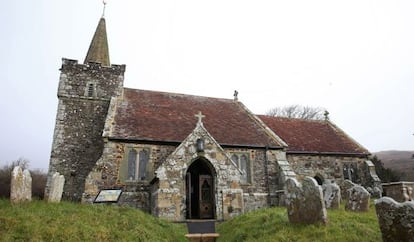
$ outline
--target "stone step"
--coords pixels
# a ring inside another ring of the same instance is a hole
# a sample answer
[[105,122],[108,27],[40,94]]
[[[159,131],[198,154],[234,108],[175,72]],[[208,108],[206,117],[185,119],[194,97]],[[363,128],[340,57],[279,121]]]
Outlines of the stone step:
[[216,220],[188,220],[186,221],[187,225],[187,228],[189,233],[192,234],[201,233],[199,234],[211,233],[215,233],[215,226]]

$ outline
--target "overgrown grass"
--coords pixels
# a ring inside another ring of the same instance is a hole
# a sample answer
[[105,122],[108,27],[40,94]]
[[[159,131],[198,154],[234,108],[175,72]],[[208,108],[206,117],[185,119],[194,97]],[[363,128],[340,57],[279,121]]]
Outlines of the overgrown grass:
[[245,214],[223,223],[218,226],[218,233],[220,233],[219,241],[224,241],[228,242],[235,241],[259,241],[263,242],[270,241],[333,241],[337,242],[344,241],[381,241],[381,234],[374,208],[372,204],[368,213],[360,213],[345,211],[343,208],[339,210],[328,210],[328,215],[329,221],[327,225],[310,225],[290,224],[288,220],[286,208],[279,207],[277,208],[264,209]]
[[5,200],[0,200],[0,241],[161,241],[186,241],[184,236],[187,232],[186,228],[184,224],[174,224],[156,218],[139,210],[130,208],[114,206],[75,204],[66,202],[58,203],[48,203],[41,201],[36,201],[28,203],[16,205],[11,205],[9,201]]
[[[39,201],[12,206],[8,200],[0,200],[0,241],[161,241],[186,241],[184,236],[187,232],[185,225],[172,223],[158,219],[137,209],[114,206],[77,204],[65,202],[59,203],[47,203]],[[338,241],[381,241],[381,234],[373,205],[371,205],[370,212],[364,213],[346,212],[343,208],[339,210],[328,210],[329,223],[325,225],[304,225],[290,224],[287,217],[286,208],[281,207],[275,208],[263,209],[242,215],[218,225],[219,241],[229,242],[234,241]]]

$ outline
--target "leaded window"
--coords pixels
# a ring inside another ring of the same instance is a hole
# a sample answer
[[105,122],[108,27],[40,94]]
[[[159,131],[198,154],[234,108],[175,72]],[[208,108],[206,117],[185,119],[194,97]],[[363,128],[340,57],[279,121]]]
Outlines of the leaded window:
[[149,151],[146,149],[135,149],[131,149],[128,153],[127,161],[128,161],[127,165],[127,169],[126,171],[127,175],[126,180],[129,181],[141,181],[146,179],[147,177],[147,168],[149,160]]
[[236,153],[231,156],[232,161],[236,164],[238,168],[242,171],[241,182],[242,183],[246,184],[247,183],[251,183],[251,168],[249,155],[245,153],[241,153],[241,154]]
[[136,180],[136,166],[137,152],[134,150],[130,150],[128,154],[128,177],[127,175],[128,180]]

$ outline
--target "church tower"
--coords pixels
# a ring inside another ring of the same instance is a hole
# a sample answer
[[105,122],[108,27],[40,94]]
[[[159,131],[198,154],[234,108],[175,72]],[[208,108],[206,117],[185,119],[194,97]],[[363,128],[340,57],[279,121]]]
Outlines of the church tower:
[[52,175],[57,171],[66,178],[62,199],[73,201],[80,201],[85,187],[85,179],[103,152],[104,143],[102,135],[111,97],[122,96],[125,65],[110,65],[105,19],[101,17],[89,47],[84,63],[79,65],[78,60],[62,59],[62,63],[58,91],[58,106],[50,160],[48,176],[45,192],[45,198],[49,196]]

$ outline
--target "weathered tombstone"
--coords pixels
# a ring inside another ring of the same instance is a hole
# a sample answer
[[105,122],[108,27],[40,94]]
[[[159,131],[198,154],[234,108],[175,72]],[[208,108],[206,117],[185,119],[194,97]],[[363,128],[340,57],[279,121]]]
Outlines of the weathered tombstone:
[[383,197],[376,200],[375,203],[376,212],[378,219],[382,235],[383,242],[398,242],[402,241],[413,242],[414,240],[414,202],[408,202],[400,203],[396,201],[389,197]]
[[50,189],[48,198],[48,202],[60,202],[62,196],[65,179],[63,175],[61,175],[57,172],[55,172],[52,177]]
[[355,211],[360,212],[365,212],[369,210],[370,193],[363,187],[358,185],[355,185],[355,186],[347,190],[347,194],[348,193],[346,202],[345,206],[345,210]]
[[330,183],[324,183],[322,186],[324,198],[324,200],[326,208],[328,208],[339,209],[340,205],[341,196],[341,192],[340,188],[337,184],[333,182],[328,182]]
[[348,190],[353,187],[357,185],[356,184],[352,182],[353,181],[347,179],[343,181],[340,187],[341,189],[341,198],[346,201],[347,199],[348,201]]
[[286,182],[286,188],[285,192],[287,209],[289,221],[292,223],[298,223],[311,224],[318,223],[327,224],[327,213],[323,199],[322,189],[317,183],[315,179],[310,177],[305,177],[301,185],[295,178],[288,178]]
[[26,201],[31,201],[32,197],[32,179],[30,173],[27,169],[23,171],[21,167],[19,166],[15,166],[12,172],[11,180],[10,199],[12,203],[18,203]]
[[370,196],[374,198],[378,198],[382,197],[382,192],[380,188],[378,187],[373,187],[375,188],[370,187],[366,187],[367,191],[372,195]]

